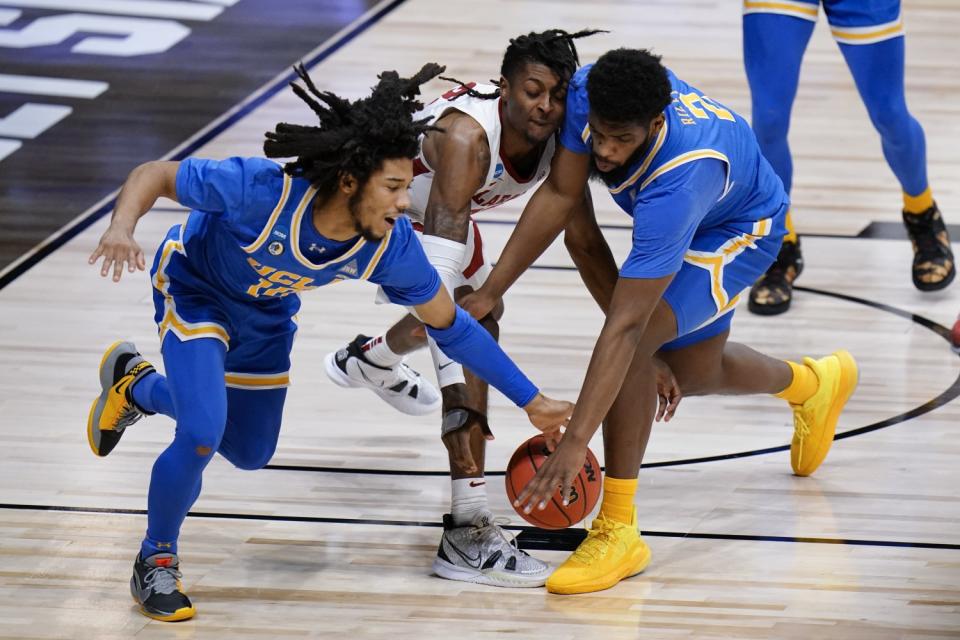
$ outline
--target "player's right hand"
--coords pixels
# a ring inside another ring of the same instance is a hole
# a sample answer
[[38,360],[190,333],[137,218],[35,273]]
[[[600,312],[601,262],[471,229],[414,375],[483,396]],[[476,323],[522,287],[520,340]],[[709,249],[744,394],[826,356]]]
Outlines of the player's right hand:
[[574,409],[575,405],[567,401],[552,399],[540,393],[529,403],[523,408],[526,412],[531,423],[544,434],[549,452],[554,451],[562,435],[560,429],[567,426]]
[[485,293],[482,288],[463,297],[458,300],[458,304],[466,311],[478,321],[486,317],[496,307],[499,300]]
[[124,262],[131,273],[137,269],[145,271],[145,259],[141,248],[134,239],[131,231],[111,224],[100,239],[98,246],[88,259],[88,263],[92,265],[96,263],[99,258],[103,257],[100,275],[106,278],[112,267],[113,271],[113,281],[118,283],[123,272]]

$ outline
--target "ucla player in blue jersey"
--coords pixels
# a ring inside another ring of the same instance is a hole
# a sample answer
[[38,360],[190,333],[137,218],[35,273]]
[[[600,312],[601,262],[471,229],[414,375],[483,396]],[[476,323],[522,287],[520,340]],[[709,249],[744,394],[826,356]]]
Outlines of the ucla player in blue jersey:
[[550,592],[578,593],[606,589],[646,568],[652,554],[638,533],[634,502],[638,473],[657,407],[654,355],[668,363],[685,395],[769,393],[787,400],[793,410],[795,428],[790,458],[795,474],[810,475],[822,461],[830,447],[839,414],[856,385],[858,367],[844,350],[816,361],[806,357],[802,364],[773,359],[727,339],[734,308],[741,294],[773,261],[781,244],[788,201],[781,182],[761,154],[749,125],[739,116],[674,75],[646,50],[619,49],[580,69],[570,82],[561,141],[548,177],[531,200],[488,282],[464,305],[473,313],[484,313],[561,230],[591,173],[606,185],[617,204],[633,219],[633,248],[617,273],[614,265],[602,296],[607,313],[574,414],[559,446],[520,495],[517,506],[540,508],[559,486],[565,499],[584,460],[588,441],[603,421],[606,474],[600,513],[580,547],[545,583]]
[[196,610],[181,588],[177,540],[184,518],[201,491],[202,471],[216,452],[241,469],[261,469],[273,455],[279,434],[300,293],[341,280],[366,280],[379,284],[392,302],[410,307],[421,319],[442,350],[489,382],[526,411],[532,423],[555,440],[573,405],[544,397],[479,325],[454,303],[427,259],[404,212],[421,134],[432,128],[427,119],[413,120],[420,86],[443,69],[429,64],[410,80],[386,71],[370,97],[354,102],[317,90],[301,66],[297,71],[308,89],[293,88],[321,119],[318,127],[280,124],[268,135],[264,150],[269,157],[297,158],[284,166],[259,157],[148,163],[133,170],[120,193],[112,221],[89,262],[103,258],[101,274],[119,281],[125,265],[132,271],[145,268],[142,252],[132,236],[137,221],[163,195],[193,209],[185,223],[173,226],[160,247],[151,270],[155,308],[167,376],[160,375],[128,342],[117,342],[106,351],[100,366],[101,395],[91,405],[87,428],[90,447],[97,456],[109,455],[128,426],[144,415],[162,413],[177,420],[174,440],[153,465],[148,501],[147,531],[134,565],[130,588],[144,615],[167,622],[191,618]]
[[[797,89],[802,58],[817,20],[821,4],[870,118],[880,136],[884,157],[900,184],[903,195],[902,219],[913,245],[912,281],[921,292],[945,289],[953,281],[956,271],[948,233],[928,182],[924,131],[907,109],[904,87],[904,30],[900,0],[779,0],[775,2],[745,0],[743,22],[744,61],[751,90],[753,127],[762,151],[790,193],[793,167],[787,136],[793,102]],[[788,310],[793,296],[793,283],[804,267],[799,242],[788,212],[788,233],[775,263],[750,291],[749,310],[762,315],[776,315]]]

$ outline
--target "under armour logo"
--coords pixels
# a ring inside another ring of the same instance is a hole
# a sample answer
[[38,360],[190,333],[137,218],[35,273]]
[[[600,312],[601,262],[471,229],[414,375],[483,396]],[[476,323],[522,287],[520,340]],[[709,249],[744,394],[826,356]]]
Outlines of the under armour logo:
[[308,249],[308,250],[312,252],[323,253],[326,251],[326,247],[319,246],[315,243],[311,243],[311,244]]

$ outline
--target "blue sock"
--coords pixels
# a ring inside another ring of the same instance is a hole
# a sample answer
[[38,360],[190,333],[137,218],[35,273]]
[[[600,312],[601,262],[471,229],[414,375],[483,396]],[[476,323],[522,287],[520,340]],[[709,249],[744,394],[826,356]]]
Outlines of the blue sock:
[[153,413],[159,413],[175,419],[176,415],[166,378],[161,374],[154,372],[142,378],[132,387],[131,394],[134,401],[140,408]]
[[926,167],[925,137],[921,124],[908,112],[904,89],[904,36],[868,45],[839,45],[873,124],[881,137],[883,154],[905,193],[914,196],[921,194],[928,188]]
[[190,508],[199,495],[203,471],[218,448],[226,425],[227,408],[224,372],[225,346],[218,340],[205,338],[183,342],[170,332],[164,340],[162,349],[167,378],[159,375],[145,377],[141,382],[151,381],[133,393],[135,400],[151,410],[162,410],[164,403],[177,420],[174,440],[159,456],[153,466],[148,497],[148,528],[140,549],[143,557],[163,552],[176,552],[180,528]]

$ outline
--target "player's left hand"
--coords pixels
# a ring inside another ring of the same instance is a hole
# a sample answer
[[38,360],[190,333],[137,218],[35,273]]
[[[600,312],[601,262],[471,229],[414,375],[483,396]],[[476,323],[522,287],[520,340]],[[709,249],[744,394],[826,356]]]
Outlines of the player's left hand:
[[549,451],[553,451],[561,437],[561,428],[567,425],[574,409],[574,403],[553,399],[538,393],[536,397],[523,408],[527,413],[528,418],[535,427],[542,431],[546,439],[546,443]]
[[569,438],[561,441],[554,452],[547,458],[534,477],[521,492],[514,503],[514,507],[523,507],[524,513],[529,513],[535,508],[543,510],[559,486],[563,505],[567,506],[572,498],[574,480],[582,468],[586,458],[587,447]]
[[682,392],[671,368],[660,358],[654,356],[652,360],[655,372],[658,401],[658,409],[654,420],[669,422],[673,417],[682,397]]

